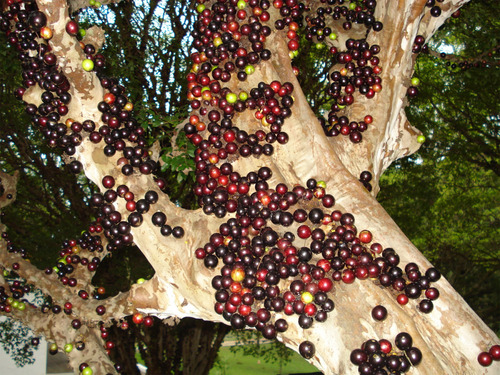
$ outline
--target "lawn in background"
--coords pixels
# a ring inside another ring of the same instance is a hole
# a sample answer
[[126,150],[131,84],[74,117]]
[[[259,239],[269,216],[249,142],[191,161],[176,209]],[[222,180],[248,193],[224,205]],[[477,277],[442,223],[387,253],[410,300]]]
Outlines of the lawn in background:
[[[275,375],[280,374],[280,365],[278,361],[271,363],[267,363],[257,357],[249,356],[245,356],[240,353],[234,353],[230,352],[230,347],[226,346],[220,348],[219,353],[219,358],[217,363],[208,374],[213,375]],[[291,361],[283,365],[281,370],[281,374],[300,373],[314,373],[319,371],[316,368],[304,360],[298,353],[294,352]]]

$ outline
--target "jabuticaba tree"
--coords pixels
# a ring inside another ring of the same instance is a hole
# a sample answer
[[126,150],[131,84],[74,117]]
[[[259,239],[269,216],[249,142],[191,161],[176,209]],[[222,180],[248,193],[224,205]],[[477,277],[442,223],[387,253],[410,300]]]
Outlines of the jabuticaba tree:
[[[95,27],[82,34],[74,17],[85,3],[60,0],[20,1],[8,0],[0,17],[0,27],[16,50],[23,68],[23,85],[15,92],[51,147],[61,147],[75,172],[82,172],[102,190],[89,199],[96,218],[80,238],[67,239],[55,269],[39,270],[30,264],[28,253],[11,242],[3,226],[0,258],[6,275],[18,275],[21,281],[1,284],[1,312],[26,324],[55,344],[50,349],[66,351],[76,374],[120,373],[120,364],[113,364],[106,353],[114,346],[106,340],[108,327],[131,315],[134,324],[152,325],[152,315],[164,319],[190,317],[229,324],[236,329],[255,328],[267,338],[278,338],[327,374],[393,374],[409,372],[413,374],[498,373],[500,354],[497,338],[404,235],[374,198],[381,173],[395,160],[418,150],[422,134],[408,123],[404,113],[407,95],[414,96],[418,90],[410,84],[416,54],[439,26],[462,6],[465,1],[362,1],[350,3],[332,0],[314,2],[253,0],[197,2],[198,19],[193,26],[192,68],[187,78],[191,115],[179,127],[195,146],[196,193],[201,209],[187,210],[175,205],[162,190],[166,182],[154,175],[160,164],[146,147],[144,128],[137,121],[121,80],[100,73],[106,59],[98,52],[104,37]],[[138,246],[156,272],[152,278],[108,299],[93,298],[92,274],[103,257],[132,242]],[[299,48],[299,34],[309,43],[320,43],[332,53],[327,93],[331,98],[330,112],[317,120],[306,100],[296,76],[292,60]],[[30,285],[50,295],[52,303],[35,308],[22,300]],[[2,174],[2,207],[15,200],[15,177]]]

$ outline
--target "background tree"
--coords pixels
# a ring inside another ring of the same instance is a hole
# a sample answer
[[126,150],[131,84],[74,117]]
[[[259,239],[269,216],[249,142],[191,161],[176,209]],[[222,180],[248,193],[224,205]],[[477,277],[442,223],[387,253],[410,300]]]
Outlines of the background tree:
[[[350,350],[359,347],[364,339],[381,337],[401,330],[403,326],[413,337],[413,347],[398,336],[397,347],[406,350],[414,366],[424,354],[425,366],[416,366],[416,373],[477,371],[478,365],[469,354],[468,348],[483,350],[493,343],[494,336],[443,279],[437,283],[442,297],[432,312],[432,301],[425,300],[419,304],[420,312],[401,307],[394,300],[394,291],[376,288],[370,282],[351,283],[356,278],[366,278],[368,268],[355,263],[368,261],[384,247],[374,244],[366,249],[358,243],[351,243],[357,231],[360,237],[356,242],[371,244],[371,233],[353,228],[354,214],[357,228],[370,228],[375,240],[396,249],[403,263],[416,262],[424,269],[431,266],[409,242],[374,199],[357,180],[362,171],[371,171],[371,183],[376,194],[380,175],[393,161],[418,149],[417,131],[407,123],[403,110],[408,77],[413,68],[412,42],[417,33],[429,37],[445,19],[462,4],[459,2],[433,6],[429,13],[417,2],[398,4],[379,2],[375,11],[373,2],[330,9],[337,41],[325,40],[339,51],[348,48],[348,53],[331,50],[334,57],[329,95],[336,97],[327,132],[349,134],[352,145],[346,137],[325,138],[294,77],[287,46],[293,53],[298,47],[295,31],[302,21],[309,26],[307,39],[322,39],[324,13],[313,2],[307,6],[292,1],[249,5],[251,29],[232,30],[233,36],[215,33],[221,27],[229,27],[228,13],[235,12],[237,7],[219,4],[210,10],[211,3],[199,5],[200,20],[193,35],[199,53],[193,55],[193,75],[188,76],[191,105],[195,112],[185,130],[197,148],[198,194],[203,196],[204,214],[215,212],[214,198],[225,203],[225,208],[218,204],[215,216],[205,217],[201,211],[187,211],[173,205],[165,196],[157,199],[164,180],[156,180],[157,188],[148,174],[158,168],[153,155],[146,152],[142,129],[131,119],[130,107],[118,81],[100,75],[100,83],[95,74],[82,72],[103,65],[101,56],[95,55],[89,44],[102,45],[98,32],[87,33],[82,50],[72,36],[78,29],[72,23],[66,35],[67,15],[64,2],[37,2],[41,11],[46,12],[51,30],[43,29],[44,17],[38,13],[29,22],[36,32],[49,39],[53,53],[41,45],[44,70],[51,76],[28,76],[25,82],[28,89],[16,92],[28,103],[26,108],[39,126],[46,123],[44,112],[53,113],[40,103],[40,90],[33,81],[40,81],[49,90],[72,93],[70,109],[59,103],[58,114],[48,118],[48,143],[64,148],[65,153],[79,160],[87,176],[98,185],[104,195],[94,195],[90,203],[100,209],[99,220],[91,225],[79,242],[68,242],[66,257],[77,251],[87,259],[88,254],[96,256],[83,264],[95,270],[105,253],[116,251],[124,243],[136,242],[157,273],[150,281],[133,287],[130,292],[109,298],[105,302],[74,299],[74,295],[83,293],[71,290],[72,278],[84,292],[90,285],[90,280],[79,260],[69,278],[58,268],[61,284],[44,281],[40,273],[26,262],[17,265],[19,255],[25,255],[8,240],[3,244],[10,251],[2,254],[2,262],[51,293],[54,302],[74,301],[67,316],[58,315],[54,304],[42,327],[36,317],[39,311],[18,309],[11,299],[3,308],[62,344],[85,338],[85,352],[70,351],[70,363],[87,373],[113,371],[98,340],[98,321],[108,323],[139,310],[160,316],[192,316],[221,322],[223,318],[231,320],[233,327],[242,327],[242,314],[234,314],[230,305],[215,307],[223,316],[221,319],[213,310],[212,291],[207,288],[216,271],[202,269],[196,257],[205,259],[205,265],[213,269],[218,259],[210,253],[215,245],[220,246],[224,234],[234,226],[235,232],[228,232],[244,241],[252,240],[252,252],[261,252],[263,244],[280,246],[272,250],[273,257],[280,258],[280,251],[290,247],[292,236],[279,226],[289,226],[303,241],[310,237],[313,228],[318,241],[327,233],[336,244],[332,251],[346,255],[347,268],[343,265],[330,275],[335,282],[335,312],[326,314],[334,306],[327,297],[318,294],[314,305],[309,300],[319,287],[305,268],[314,266],[314,276],[331,270],[316,254],[309,266],[301,266],[301,276],[306,277],[308,294],[293,298],[306,301],[311,317],[316,304],[325,310],[316,319],[330,318],[322,325],[302,331],[310,318],[303,315],[302,321],[285,324],[278,316],[265,325],[267,310],[279,311],[280,300],[258,303],[253,308],[264,307],[258,327],[268,337],[276,336],[276,330],[287,330],[280,337],[288,345],[297,348],[302,340],[301,353],[326,372],[348,372],[357,370],[349,363]],[[381,285],[393,276],[394,288],[416,298],[415,280],[421,278],[412,264],[406,270],[411,287],[403,287],[407,280],[396,276],[398,259],[392,250],[386,250],[380,263],[372,263]],[[349,61],[360,49],[366,59],[367,45],[380,45],[369,52],[378,55],[384,67],[380,72],[378,61],[371,61],[373,82],[366,82],[358,87],[362,95],[352,95],[342,79],[351,72],[361,76]],[[211,71],[211,65],[219,65],[208,55],[218,48],[215,57],[223,61],[229,57],[224,49],[237,47],[235,42],[242,34],[241,46],[262,52],[237,63],[239,83],[228,71]],[[225,197],[228,194],[222,187],[213,196],[210,186],[205,190],[204,169],[215,167],[213,174],[221,168],[239,170],[233,175],[238,201]],[[73,132],[78,120],[91,133],[89,138],[59,136],[51,138],[51,121],[58,122],[62,112],[79,119],[66,122]],[[297,188],[267,223],[268,186],[276,186],[283,196],[285,187],[307,182],[307,188]],[[272,114],[286,119],[285,125],[267,115],[262,122],[247,110],[235,115],[234,111],[257,108],[264,111],[266,100],[277,94],[283,96],[279,113]],[[236,146],[228,145],[237,136],[239,155],[228,159],[232,167],[222,167],[216,158],[225,159],[225,154],[209,154],[220,142],[221,125],[227,153]],[[301,197],[300,206],[310,211],[308,226],[286,221],[288,206]],[[364,324],[372,306],[382,299],[391,312],[383,323],[370,326]],[[237,273],[231,278],[236,284],[242,272],[267,271],[248,264],[244,267],[225,258],[222,249],[214,253]],[[323,182],[318,185],[316,179],[324,179],[328,190],[337,198],[330,222],[319,207],[331,208],[334,201],[328,195],[320,201],[311,198],[323,196]],[[227,210],[238,209],[239,217],[250,217],[255,210],[251,227],[224,218]],[[15,198],[13,183],[8,176],[1,176],[5,180],[5,204]],[[32,34],[9,35],[9,42],[22,48]],[[317,244],[297,240],[306,250],[301,249],[300,258],[304,263]],[[64,76],[50,67],[56,56],[64,59]],[[255,290],[253,299],[264,290],[271,299],[271,278]],[[212,83],[208,73],[229,86],[221,90],[216,81],[208,90],[201,86]],[[249,153],[272,155],[261,168],[264,156],[255,160],[245,158]],[[243,96],[229,94],[258,89],[248,103]],[[246,197],[248,183],[257,183],[258,194]],[[434,268],[427,272],[426,285],[439,279]],[[206,122],[211,135],[204,144],[198,132],[203,132]],[[374,95],[379,89],[376,76],[380,76],[384,81],[384,95]],[[363,367],[371,366],[363,361],[363,351],[353,361]],[[10,11],[22,16],[24,9],[10,3]],[[359,124],[342,128],[350,123],[338,115],[353,117]],[[213,284],[223,294],[228,292],[215,276]],[[262,125],[272,124],[269,137],[261,130]],[[126,189],[144,201],[125,198]],[[81,364],[82,354],[92,359],[90,366]],[[115,140],[108,137],[114,128],[121,129]],[[128,186],[113,194],[115,182]],[[256,148],[261,134],[269,144]],[[398,366],[407,366],[407,357],[398,357]],[[128,223],[121,224],[117,215],[128,215]],[[330,291],[330,276],[320,285]],[[67,336],[67,326],[82,326]],[[488,353],[480,357],[483,364],[492,358]],[[9,24],[9,14],[3,14],[2,25]],[[94,132],[91,120],[97,122],[100,133]],[[373,118],[376,123],[360,135]],[[259,82],[278,82],[269,88]],[[115,194],[124,195],[125,200],[115,200]],[[137,154],[126,145],[136,144]],[[259,263],[263,254],[252,254]],[[25,53],[20,56],[24,61],[32,57]],[[277,281],[287,289],[289,281]],[[348,42],[347,37],[366,40]],[[381,19],[386,35],[381,37]],[[123,108],[113,109],[114,100]],[[168,225],[160,212],[168,214]],[[75,315],[85,320],[70,321]],[[390,262],[394,275],[387,273]],[[262,26],[270,18],[269,29]],[[252,136],[248,137],[239,128],[243,128]],[[459,325],[460,338],[454,336]],[[186,233],[182,228],[197,228]],[[34,3],[22,5],[34,9]],[[246,9],[247,4],[233,4]],[[3,288],[7,299],[9,287]],[[254,196],[258,200],[249,208]],[[73,12],[79,3],[72,3]],[[142,317],[136,312],[135,321]]]
[[419,94],[406,109],[410,120],[427,135],[426,143],[416,154],[393,164],[382,179],[383,188],[378,199],[413,242],[437,267],[445,272],[446,277],[489,326],[498,333],[500,328],[494,311],[498,308],[499,259],[497,235],[499,227],[498,198],[498,173],[496,169],[499,153],[499,128],[496,114],[500,112],[500,104],[492,98],[498,96],[498,40],[490,36],[500,33],[497,10],[486,12],[492,2],[476,1],[466,5],[458,17],[450,18],[429,43],[430,53],[421,54],[417,60],[415,76],[420,78]]

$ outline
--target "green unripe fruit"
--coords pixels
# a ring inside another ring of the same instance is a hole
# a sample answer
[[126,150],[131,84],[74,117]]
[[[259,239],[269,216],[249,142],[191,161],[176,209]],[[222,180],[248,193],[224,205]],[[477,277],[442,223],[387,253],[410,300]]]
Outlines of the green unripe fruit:
[[143,284],[146,280],[144,278],[140,278],[137,280],[137,284]]
[[421,144],[423,144],[425,142],[426,138],[424,135],[419,135],[417,138],[417,142]]
[[73,349],[73,345],[70,343],[66,344],[65,343],[64,350],[66,353],[70,353]]
[[226,96],[226,101],[231,104],[235,104],[238,99],[237,95],[234,93],[228,93]]
[[332,32],[329,36],[329,39],[334,40],[336,40],[337,39],[337,35],[336,34]]
[[247,75],[250,75],[254,73],[255,72],[255,68],[251,65],[247,65],[244,70]]
[[17,308],[18,310],[23,311],[26,309],[26,304],[23,302],[19,302]]
[[215,37],[217,38],[214,38],[213,42],[215,47],[217,47],[221,45],[223,43],[221,38],[219,37]]
[[411,85],[414,86],[419,86],[420,82],[419,78],[415,77],[414,76],[411,80]]
[[196,9],[197,9],[198,14],[199,13],[202,13],[205,9],[206,8],[204,4],[199,4]]
[[94,63],[93,61],[89,59],[86,59],[82,61],[82,68],[86,71],[92,71],[94,68]]
[[242,91],[241,93],[240,91],[239,98],[240,100],[245,101],[248,99],[248,93],[244,91]]
[[240,9],[244,9],[246,6],[246,2],[243,0],[239,0],[237,3],[237,7]]
[[326,182],[321,180],[322,181],[317,181],[317,186],[322,188],[326,188]]
[[90,367],[86,367],[82,372],[82,375],[93,375],[93,371]]

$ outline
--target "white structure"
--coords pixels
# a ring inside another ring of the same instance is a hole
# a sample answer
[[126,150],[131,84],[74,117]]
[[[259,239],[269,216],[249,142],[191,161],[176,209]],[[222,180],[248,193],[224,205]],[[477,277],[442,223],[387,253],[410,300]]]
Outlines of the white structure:
[[43,339],[41,339],[38,348],[34,353],[35,362],[31,365],[26,365],[23,367],[18,367],[9,354],[0,348],[0,374],[11,375],[48,375],[52,374],[65,375],[73,375],[73,371],[68,367],[66,355],[61,352],[54,356],[49,354],[47,342]]

